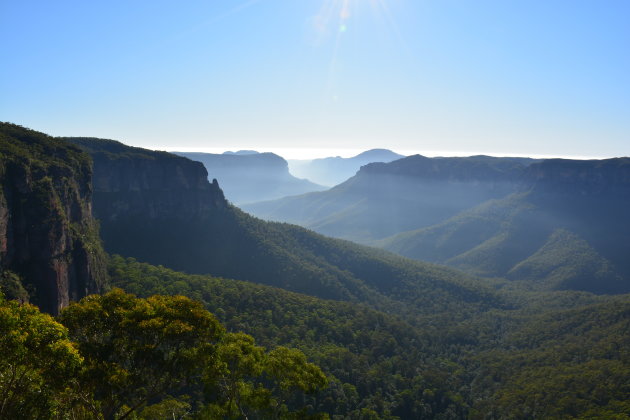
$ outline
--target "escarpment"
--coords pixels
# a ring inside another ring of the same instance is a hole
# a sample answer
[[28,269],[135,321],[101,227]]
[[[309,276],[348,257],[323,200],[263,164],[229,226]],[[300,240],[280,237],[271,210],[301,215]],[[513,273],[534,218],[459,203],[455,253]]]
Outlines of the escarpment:
[[5,280],[10,272],[12,278],[18,277],[30,296],[30,300],[46,312],[56,314],[71,301],[102,290],[106,281],[105,257],[98,235],[98,226],[92,215],[92,166],[89,156],[76,147],[58,139],[12,124],[0,123],[0,268]]
[[92,156],[94,163],[93,185],[94,189],[93,212],[100,223],[100,230],[105,248],[109,253],[135,257],[142,261],[170,266],[178,269],[191,268],[190,264],[178,264],[174,262],[185,260],[205,261],[210,257],[197,258],[192,256],[202,243],[209,241],[216,243],[212,248],[217,249],[220,241],[214,230],[202,234],[203,226],[222,224],[222,215],[228,212],[228,204],[217,182],[208,182],[206,169],[202,164],[176,155],[127,146],[116,141],[90,138],[67,138]]
[[165,152],[156,152],[124,145],[116,141],[91,138],[67,138],[67,140],[81,147],[91,155],[94,161],[93,185],[94,189],[94,215],[103,223],[124,218],[139,218],[139,222],[150,220],[170,219],[189,220],[205,217],[209,212],[226,207],[227,203],[217,182],[208,183],[206,170],[203,164]]

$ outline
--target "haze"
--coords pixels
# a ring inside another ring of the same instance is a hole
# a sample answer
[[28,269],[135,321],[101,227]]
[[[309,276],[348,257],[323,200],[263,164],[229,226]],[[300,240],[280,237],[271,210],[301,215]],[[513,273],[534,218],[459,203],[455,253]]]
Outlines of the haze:
[[[328,0],[287,1],[257,0],[249,1],[127,2],[32,1],[0,2],[0,41],[5,59],[0,69],[0,118],[58,136],[94,136],[117,139],[143,148],[177,150],[294,150],[289,158],[318,157],[385,146],[400,153],[421,152],[430,155],[474,154],[603,157],[630,155],[630,57],[628,53],[630,4],[626,1],[504,1]],[[315,149],[327,151],[311,157],[306,151]]]

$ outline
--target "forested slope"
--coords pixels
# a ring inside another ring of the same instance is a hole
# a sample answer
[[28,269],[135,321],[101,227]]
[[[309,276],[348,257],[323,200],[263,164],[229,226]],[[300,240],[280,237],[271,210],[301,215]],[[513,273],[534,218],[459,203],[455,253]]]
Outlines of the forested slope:
[[630,394],[627,377],[630,361],[627,353],[630,316],[628,296],[601,297],[575,292],[533,293],[510,291],[515,307],[473,314],[469,317],[457,316],[458,307],[444,308],[435,315],[453,312],[452,316],[425,316],[410,323],[361,304],[324,300],[262,285],[198,275],[188,275],[114,256],[109,270],[115,285],[143,295],[157,293],[184,294],[202,302],[231,330],[245,331],[267,346],[290,345],[301,349],[329,375],[331,385],[316,399],[315,408],[330,414],[361,418],[409,419],[414,418],[528,418],[553,417],[568,418],[630,414],[626,401]]
[[[94,212],[101,222],[101,232],[107,251],[191,273],[203,273],[256,282],[328,299],[368,302],[378,308],[413,313],[432,313],[437,306],[460,305],[475,310],[504,305],[481,280],[472,278],[454,270],[402,258],[389,253],[326,237],[296,226],[259,220],[226,203],[217,184],[208,184],[205,173],[196,169],[199,164],[174,155],[169,162],[167,154],[127,147],[117,142],[87,139],[78,143],[95,157]],[[174,173],[190,175],[176,178],[164,176],[164,168],[179,167]]]
[[523,191],[499,200],[492,200],[472,209],[459,214],[442,223],[429,227],[399,234],[378,242],[381,247],[406,256],[453,266],[481,276],[497,276],[519,281],[538,289],[567,289],[592,291],[598,293],[622,293],[630,291],[630,245],[627,240],[630,232],[630,158],[597,161],[576,161],[550,160],[531,165],[525,175],[527,183],[522,187]]
[[374,163],[364,166],[356,175],[345,182],[329,190],[243,206],[245,210],[261,218],[298,224],[327,235],[366,243],[402,232],[429,226],[443,221],[461,212],[493,198],[500,198],[516,190],[519,178],[531,160],[516,158],[497,158],[485,156],[477,156],[462,158],[431,158],[415,155],[388,163]]

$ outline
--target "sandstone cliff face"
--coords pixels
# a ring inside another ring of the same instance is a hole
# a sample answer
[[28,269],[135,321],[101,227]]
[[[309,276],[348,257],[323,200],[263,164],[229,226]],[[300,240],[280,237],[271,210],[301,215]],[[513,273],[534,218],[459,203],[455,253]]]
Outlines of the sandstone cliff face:
[[292,195],[298,195],[313,191],[326,189],[307,180],[294,177],[289,171],[288,162],[277,154],[269,153],[229,154],[193,153],[183,153],[177,152],[176,154],[203,163],[209,174],[209,178],[218,179],[228,200],[239,206],[248,203],[270,200]]
[[17,273],[31,296],[31,301],[47,312],[55,314],[72,300],[79,299],[87,294],[100,292],[106,281],[105,259],[98,236],[98,227],[91,214],[91,163],[89,157],[77,148],[62,141],[51,138],[43,134],[10,124],[1,123],[0,131],[0,270]]
[[230,267],[241,264],[229,258],[240,251],[229,244],[235,244],[234,236],[239,234],[235,211],[227,202],[217,182],[208,182],[206,170],[202,164],[173,154],[131,147],[115,141],[90,138],[69,138],[68,140],[81,147],[92,156],[94,164],[94,186],[93,215],[99,219],[101,237],[107,252],[133,258],[156,265],[160,264],[181,271],[222,275],[232,273],[221,269],[226,266]]
[[615,195],[619,197],[628,197],[630,193],[630,158],[615,158],[602,160],[583,160],[549,159],[530,166],[527,171],[526,176],[527,181],[540,191],[558,194],[599,195]]
[[208,174],[203,164],[165,152],[155,152],[144,149],[130,147],[115,141],[89,138],[68,138],[69,141],[84,149],[92,156],[94,163],[93,187],[94,191],[94,216],[104,223],[121,219],[137,219],[138,222],[175,219],[182,220],[193,220],[205,217],[211,212],[227,207],[227,203],[217,182],[209,183],[207,179]]

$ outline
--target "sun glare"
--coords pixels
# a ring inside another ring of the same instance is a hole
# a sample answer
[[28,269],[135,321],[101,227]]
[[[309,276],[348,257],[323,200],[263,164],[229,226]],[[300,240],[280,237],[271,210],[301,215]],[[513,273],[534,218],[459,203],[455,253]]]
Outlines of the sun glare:
[[331,40],[333,44],[326,91],[326,99],[335,103],[339,102],[339,87],[337,83],[341,48],[345,34],[353,29],[353,20],[363,13],[362,8],[369,7],[373,16],[385,23],[388,28],[394,35],[403,50],[408,50],[401,32],[390,10],[387,0],[323,0],[318,12],[312,19],[312,27],[315,32],[314,44],[320,46]]

